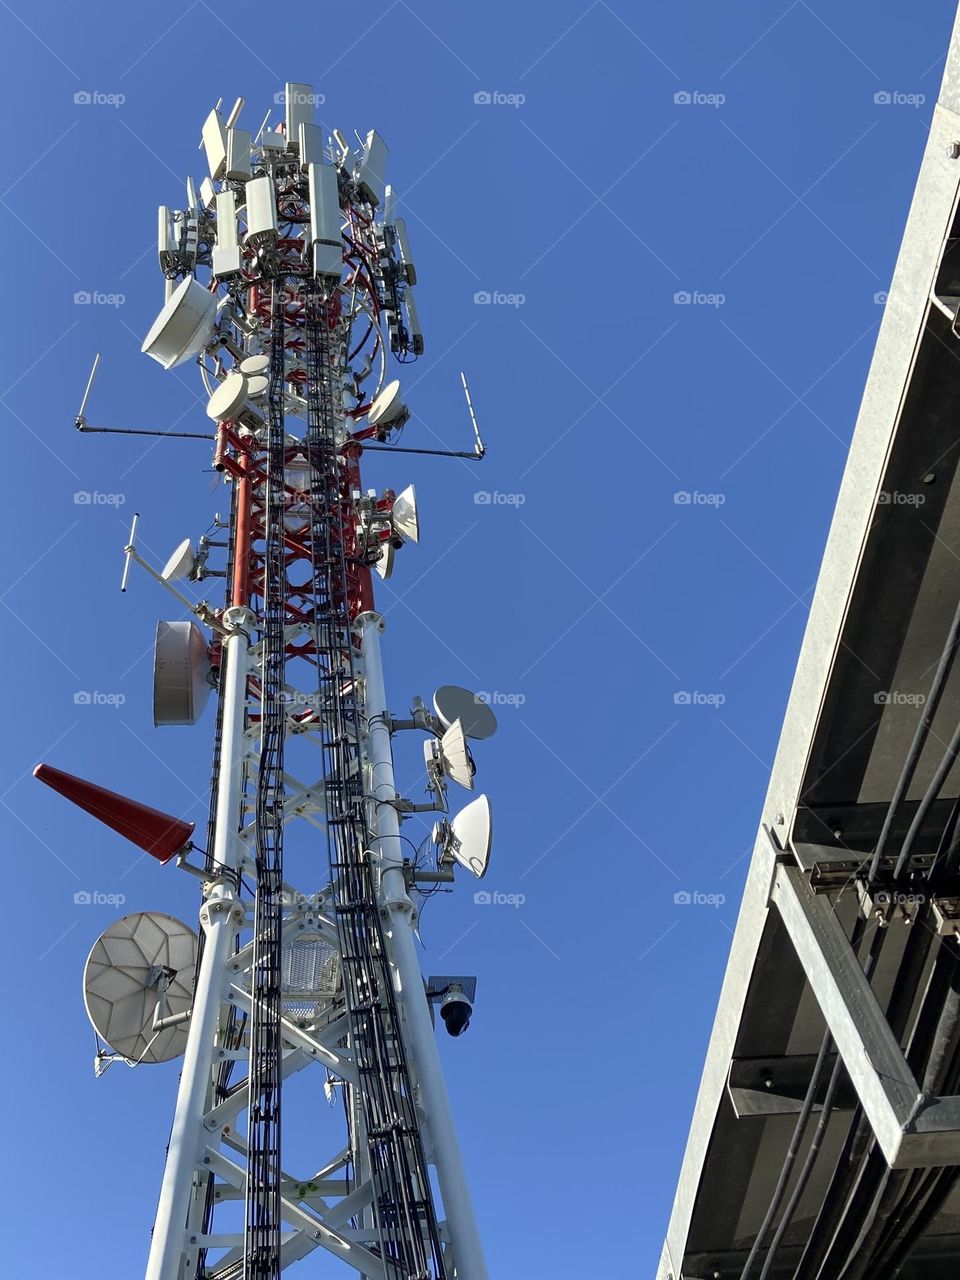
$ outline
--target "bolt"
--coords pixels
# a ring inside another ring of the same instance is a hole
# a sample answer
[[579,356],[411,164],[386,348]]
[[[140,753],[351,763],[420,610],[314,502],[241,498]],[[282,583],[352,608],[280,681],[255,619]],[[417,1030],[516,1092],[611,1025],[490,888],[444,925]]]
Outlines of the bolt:
[[778,812],[775,816],[775,824],[779,826],[784,825],[785,819],[784,814]]

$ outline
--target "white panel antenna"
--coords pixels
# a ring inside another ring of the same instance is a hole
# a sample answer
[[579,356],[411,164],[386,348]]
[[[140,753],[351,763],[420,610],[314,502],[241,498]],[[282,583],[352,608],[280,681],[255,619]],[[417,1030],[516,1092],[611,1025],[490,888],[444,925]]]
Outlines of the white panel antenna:
[[268,174],[250,180],[246,187],[247,213],[247,228],[244,241],[256,245],[276,239],[278,230],[274,182]]
[[206,119],[202,132],[202,141],[207,161],[210,177],[216,181],[223,178],[226,166],[227,144],[226,130],[217,110],[213,110]]
[[374,206],[383,203],[385,192],[385,176],[388,153],[388,149],[384,139],[373,129],[367,135],[365,143],[363,157],[360,163],[358,182],[361,194]]
[[314,125],[314,98],[313,85],[288,82],[285,86],[285,126],[286,138],[290,144],[297,144],[299,140],[299,132],[301,124]]
[[248,181],[251,176],[251,135],[249,130],[230,127],[227,131],[227,144],[225,176],[230,180],[239,181]]

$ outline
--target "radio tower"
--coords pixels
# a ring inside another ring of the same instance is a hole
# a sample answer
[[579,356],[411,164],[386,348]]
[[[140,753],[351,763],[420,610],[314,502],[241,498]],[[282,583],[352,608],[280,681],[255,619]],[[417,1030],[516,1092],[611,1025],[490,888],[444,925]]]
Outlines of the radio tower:
[[[476,696],[450,685],[437,690],[431,710],[417,697],[406,719],[388,712],[381,652],[384,621],[373,605],[372,570],[389,577],[396,549],[419,535],[414,491],[363,491],[359,467],[365,449],[391,447],[409,416],[396,381],[387,381],[388,356],[405,364],[424,350],[413,294],[416,273],[405,228],[385,179],[386,145],[375,131],[357,146],[315,123],[310,85],[286,84],[284,121],[255,135],[239,126],[242,99],[225,118],[214,108],[201,131],[208,172],[198,191],[188,178],[186,208],[159,210],[159,255],[167,299],[142,348],[167,369],[196,360],[209,397],[210,433],[92,427],[86,417],[92,374],[75,424],[84,431],[209,437],[216,467],[230,487],[230,508],[195,545],[185,542],[158,573],[139,555],[134,524],[125,552],[124,589],[131,561],[141,565],[198,619],[158,624],[154,698],[156,724],[195,724],[212,686],[217,703],[206,848],[196,850],[191,825],[43,764],[36,775],[164,862],[174,859],[203,882],[199,933],[160,912],[138,913],[113,924],[93,948],[85,974],[86,1009],[109,1050],[98,1053],[98,1073],[116,1058],[137,1065],[184,1056],[146,1273],[149,1280],[264,1280],[317,1251],[374,1280],[484,1280],[487,1274],[436,1044],[433,1009],[455,1036],[469,1023],[475,983],[467,977],[422,978],[414,943],[419,901],[453,876],[455,862],[482,876],[490,850],[490,803],[481,795],[451,821],[441,816],[420,849],[400,831],[408,813],[447,810],[448,779],[472,789],[475,767],[466,741],[493,733],[495,717]],[[428,800],[416,804],[396,791],[391,739],[400,731],[423,731]],[[209,578],[225,580],[223,602],[196,604],[180,587]],[[309,1107],[283,1103],[284,1084],[305,1069],[314,1078]],[[481,459],[484,452],[464,382],[476,443],[473,451],[397,450]],[[285,1146],[300,1158],[309,1139],[309,1168],[288,1167]]]

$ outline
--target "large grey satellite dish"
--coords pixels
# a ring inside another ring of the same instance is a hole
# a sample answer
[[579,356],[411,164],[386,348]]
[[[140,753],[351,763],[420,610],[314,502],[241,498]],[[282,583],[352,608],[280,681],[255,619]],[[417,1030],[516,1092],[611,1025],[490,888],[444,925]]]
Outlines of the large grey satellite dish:
[[186,924],[164,913],[144,912],[126,916],[109,927],[96,942],[85,965],[83,988],[86,1011],[96,1032],[116,1053],[131,1062],[159,1063],[181,1056],[186,1046],[188,1021],[154,1031],[154,1020],[160,998],[162,1020],[187,1013],[192,1004],[197,952],[197,937]]
[[165,304],[143,342],[141,350],[156,360],[166,369],[171,369],[196,356],[206,345],[212,335],[216,319],[217,297],[197,281],[192,275],[188,275],[178,286]]
[[159,726],[195,724],[201,715],[211,690],[208,678],[210,663],[206,639],[198,626],[190,621],[161,622],[157,626],[155,650],[154,681],[154,725]]
[[481,794],[456,815],[451,821],[441,820],[434,829],[434,839],[440,846],[441,861],[452,859],[459,863],[479,879],[483,877],[488,867],[492,844],[492,811],[489,799],[485,794]]
[[448,728],[459,718],[466,737],[480,740],[492,736],[497,728],[497,718],[487,703],[470,690],[458,686],[446,685],[437,689],[433,698],[434,709],[444,728]]

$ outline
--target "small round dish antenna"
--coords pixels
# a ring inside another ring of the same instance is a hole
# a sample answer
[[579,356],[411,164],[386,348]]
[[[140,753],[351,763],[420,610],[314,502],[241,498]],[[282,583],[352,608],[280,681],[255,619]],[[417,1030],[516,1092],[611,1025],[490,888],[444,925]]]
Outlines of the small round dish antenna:
[[161,573],[161,578],[166,582],[189,578],[195,566],[195,555],[191,541],[188,537],[175,549],[166,563]]
[[156,360],[166,369],[171,369],[195,357],[205,347],[213,332],[216,319],[217,296],[200,284],[192,275],[188,275],[178,286],[165,304],[143,342],[142,351]]
[[269,380],[267,376],[261,374],[249,375],[244,374],[247,380],[247,391],[248,397],[252,400],[257,400],[261,399],[267,395],[269,390]]
[[239,363],[239,371],[247,377],[263,376],[268,373],[270,362],[269,356],[265,354],[258,354],[246,357]]
[[433,697],[434,710],[445,730],[459,719],[466,737],[478,740],[488,738],[496,732],[497,726],[496,716],[486,702],[470,690],[458,686],[447,685],[439,687]]
[[160,1063],[182,1056],[187,1042],[188,1021],[184,1020],[163,1027],[162,1023],[187,1013],[192,1005],[198,944],[195,933],[184,923],[166,914],[144,911],[124,917],[109,927],[96,942],[85,965],[83,986],[86,1011],[97,1034],[119,1055],[132,1063]]
[[225,377],[210,397],[206,411],[208,417],[215,421],[231,420],[237,416],[246,404],[248,397],[247,379],[242,373],[232,372]]
[[369,425],[399,428],[409,417],[409,411],[400,396],[400,381],[394,380],[387,384],[371,405],[367,416]]
[[482,793],[450,821],[442,818],[433,828],[433,841],[438,847],[439,865],[455,861],[481,880],[488,868],[493,836],[492,811],[489,798]]

